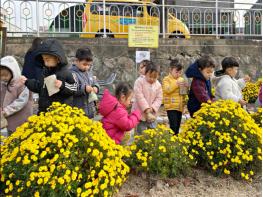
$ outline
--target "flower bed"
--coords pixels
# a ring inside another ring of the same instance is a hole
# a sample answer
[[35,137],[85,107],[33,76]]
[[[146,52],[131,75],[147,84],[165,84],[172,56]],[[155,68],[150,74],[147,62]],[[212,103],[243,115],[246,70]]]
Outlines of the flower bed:
[[242,91],[243,96],[244,100],[248,102],[249,103],[255,103],[256,99],[257,100],[259,92],[260,87],[262,83],[261,79],[260,81],[259,79],[256,83],[248,82],[247,82],[245,87]]
[[111,140],[103,129],[101,123],[88,119],[82,110],[57,103],[53,103],[50,111],[39,116],[34,115],[28,119],[30,120],[21,126],[8,138],[4,140],[4,144],[1,148],[1,177],[0,188],[6,195],[21,196],[88,196],[92,195],[97,196],[111,196],[123,183],[126,179],[129,172],[129,167],[124,163],[123,159],[130,156],[130,152],[125,149]]
[[258,126],[262,128],[262,108],[258,108],[256,112],[251,114],[251,116],[254,120]]
[[179,141],[178,137],[174,136],[172,131],[163,125],[159,125],[156,129],[145,130],[141,136],[135,136],[135,143],[131,147],[132,154],[128,162],[131,168],[135,168],[138,172],[145,172],[149,173],[153,175],[158,175],[161,177],[174,177],[186,174],[190,171],[190,166],[193,165],[193,160],[189,159],[188,156],[183,154],[183,150],[186,149]]
[[229,100],[223,101],[222,100],[213,103],[203,104],[201,109],[195,113],[194,118],[187,121],[183,127],[183,131],[180,135],[180,137],[188,147],[184,154],[188,154],[189,158],[194,158],[199,166],[202,166],[218,175],[223,174],[230,174],[237,178],[241,177],[249,181],[257,170],[261,169],[261,162],[262,158],[261,147],[262,142],[261,135],[261,130],[258,126],[245,110],[242,109],[239,104]]

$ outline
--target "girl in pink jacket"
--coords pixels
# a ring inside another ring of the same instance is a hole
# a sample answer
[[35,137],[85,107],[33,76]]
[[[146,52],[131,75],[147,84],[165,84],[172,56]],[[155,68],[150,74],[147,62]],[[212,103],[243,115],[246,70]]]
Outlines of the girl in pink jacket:
[[103,127],[106,131],[109,136],[114,140],[116,144],[120,144],[125,132],[129,131],[135,127],[139,123],[141,116],[140,110],[135,110],[129,115],[127,109],[131,104],[131,99],[133,95],[132,87],[127,83],[121,82],[117,87],[115,92],[115,96],[110,94],[109,90],[105,90],[102,98],[99,104],[99,113],[103,116],[102,121]]
[[142,119],[137,128],[137,133],[141,134],[143,130],[154,128],[156,127],[157,123],[156,121],[157,113],[161,105],[163,97],[162,88],[162,87],[158,80],[157,80],[159,76],[160,71],[160,67],[156,65],[152,62],[147,60],[145,68],[145,77],[140,77],[135,81],[134,88],[134,95],[135,101],[133,105],[133,109],[139,109],[142,115]]

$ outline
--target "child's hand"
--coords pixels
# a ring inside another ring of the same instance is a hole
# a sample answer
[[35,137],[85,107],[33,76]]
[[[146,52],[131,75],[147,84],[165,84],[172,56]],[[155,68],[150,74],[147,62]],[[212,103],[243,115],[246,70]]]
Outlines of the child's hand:
[[93,88],[91,86],[87,85],[86,84],[86,88],[85,88],[87,93],[91,93],[93,90]]
[[55,82],[55,86],[58,88],[60,88],[62,85],[62,81],[60,80],[56,80]]
[[156,119],[156,118],[152,113],[147,113],[146,116],[146,121],[151,123],[152,121],[153,123]]
[[22,84],[26,84],[25,83],[27,79],[25,76],[21,76],[19,80]]
[[148,108],[144,111],[147,115],[147,113],[152,113],[153,111],[153,109],[152,108]]
[[241,105],[242,106],[246,105],[247,103],[245,100],[241,99],[240,98],[239,102]]
[[177,86],[184,86],[185,84],[186,83],[178,80],[177,83],[176,81]]
[[94,75],[93,78],[96,82],[97,78],[96,75],[95,77]]
[[93,87],[93,92],[97,94],[98,92],[98,88],[97,87]]
[[243,79],[244,79],[245,83],[246,82],[250,81],[250,77],[247,75],[245,75]]

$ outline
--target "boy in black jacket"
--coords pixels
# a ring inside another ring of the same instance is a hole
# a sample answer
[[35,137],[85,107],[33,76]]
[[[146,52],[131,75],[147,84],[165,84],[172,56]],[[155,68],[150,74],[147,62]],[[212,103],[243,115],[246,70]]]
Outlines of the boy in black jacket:
[[[74,76],[66,67],[68,63],[65,54],[61,45],[56,39],[49,39],[42,41],[36,53],[36,60],[40,62],[44,67],[42,74],[39,80],[32,79],[28,79],[22,75],[21,80],[30,90],[39,94],[39,109],[38,113],[42,112],[46,112],[48,108],[53,102],[57,102],[64,103],[71,105],[73,104],[73,94],[75,94],[77,90],[77,84]],[[52,75],[55,75],[57,80],[55,82],[55,87],[60,89],[58,92],[50,96],[49,96],[45,80],[45,78]]]

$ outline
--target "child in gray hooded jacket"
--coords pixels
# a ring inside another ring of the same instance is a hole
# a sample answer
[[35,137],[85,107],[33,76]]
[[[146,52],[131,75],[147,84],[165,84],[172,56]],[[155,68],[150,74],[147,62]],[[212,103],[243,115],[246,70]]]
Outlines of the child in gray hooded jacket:
[[99,90],[99,85],[92,75],[91,69],[93,58],[91,51],[87,48],[81,48],[77,50],[76,55],[76,60],[75,62],[70,69],[73,73],[75,76],[76,80],[78,84],[78,89],[73,98],[73,106],[83,109],[88,117],[93,119],[96,111],[95,102],[91,100],[91,96],[97,94]]

